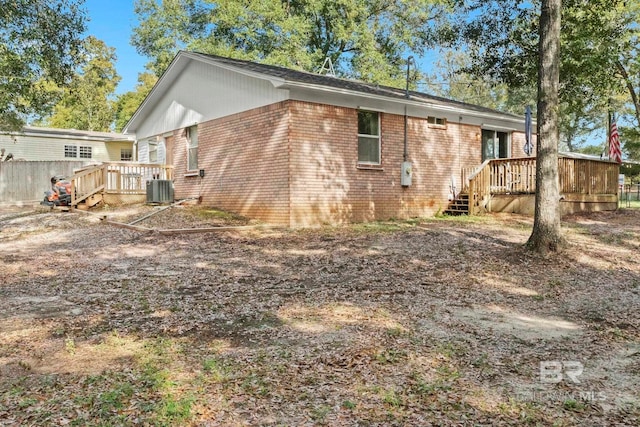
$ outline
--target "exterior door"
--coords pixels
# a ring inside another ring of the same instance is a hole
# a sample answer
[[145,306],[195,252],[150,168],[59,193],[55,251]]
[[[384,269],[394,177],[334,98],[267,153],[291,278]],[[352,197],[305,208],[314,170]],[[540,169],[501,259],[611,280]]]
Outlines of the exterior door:
[[174,138],[173,136],[169,136],[165,138],[166,153],[165,154],[165,164],[173,166],[173,162],[174,142]]
[[494,130],[482,129],[482,162],[488,159],[501,158],[509,158],[509,143],[510,137],[509,133]]

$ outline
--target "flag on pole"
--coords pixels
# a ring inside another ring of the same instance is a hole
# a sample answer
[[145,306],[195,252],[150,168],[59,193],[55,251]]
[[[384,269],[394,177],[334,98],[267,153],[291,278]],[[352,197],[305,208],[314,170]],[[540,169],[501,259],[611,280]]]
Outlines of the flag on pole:
[[525,144],[523,148],[526,155],[529,156],[533,153],[532,134],[532,114],[530,106],[527,106],[525,112]]
[[611,124],[609,146],[609,159],[619,164],[622,163],[620,141],[616,122],[612,120]]

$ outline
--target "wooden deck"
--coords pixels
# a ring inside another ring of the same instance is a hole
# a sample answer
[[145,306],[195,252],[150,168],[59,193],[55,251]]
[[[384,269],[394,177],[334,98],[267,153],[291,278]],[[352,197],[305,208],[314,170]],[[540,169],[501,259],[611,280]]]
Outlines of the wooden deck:
[[[473,215],[486,211],[495,212],[507,211],[511,212],[532,213],[534,196],[536,191],[536,158],[489,159],[478,167],[462,169],[463,188],[451,211]],[[617,205],[619,165],[608,161],[581,159],[561,156],[558,160],[561,201],[565,204],[563,212],[616,209]]]
[[92,206],[110,195],[117,198],[128,198],[145,200],[147,182],[154,179],[173,180],[173,166],[124,162],[110,162],[88,167],[77,171],[70,179],[72,186],[71,192],[72,196],[71,207],[78,206],[82,201]]

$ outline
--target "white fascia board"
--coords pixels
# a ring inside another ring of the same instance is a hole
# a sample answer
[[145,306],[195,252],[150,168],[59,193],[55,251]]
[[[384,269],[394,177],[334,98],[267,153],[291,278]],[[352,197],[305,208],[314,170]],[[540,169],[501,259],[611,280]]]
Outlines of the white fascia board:
[[41,128],[31,128],[29,129],[23,129],[22,131],[8,132],[0,132],[2,134],[13,136],[46,138],[61,139],[79,140],[99,142],[109,143],[112,142],[133,142],[134,139],[130,135],[102,133],[98,133],[92,134],[92,131],[77,131],[73,129]]
[[437,111],[446,112],[486,119],[495,119],[499,114],[499,120],[521,125],[524,126],[524,115],[522,118],[512,117],[498,112],[494,114],[487,112],[481,112],[450,105],[446,105],[424,101],[418,101],[410,99],[395,98],[346,89],[336,88],[304,83],[287,81],[281,88],[296,87],[310,90],[333,93],[351,96],[356,96],[373,100],[387,102],[415,107],[423,109],[426,108]]
[[505,131],[507,132],[516,131],[519,129],[514,128],[506,127],[503,125],[496,124],[492,123],[482,123],[482,127],[483,129],[499,131]]

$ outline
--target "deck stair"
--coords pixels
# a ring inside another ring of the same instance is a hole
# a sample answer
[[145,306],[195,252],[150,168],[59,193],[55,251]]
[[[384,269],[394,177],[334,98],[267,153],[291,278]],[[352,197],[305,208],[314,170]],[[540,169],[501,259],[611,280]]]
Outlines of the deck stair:
[[450,215],[469,215],[469,193],[461,193],[452,201],[444,212],[445,214]]

